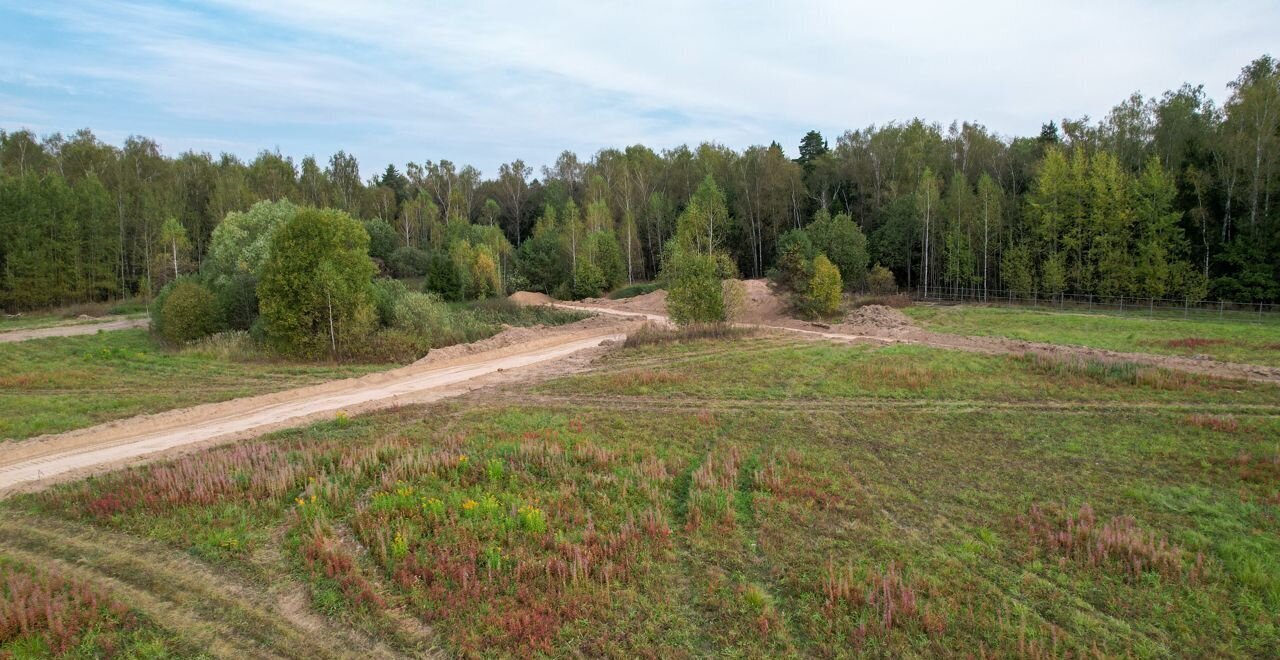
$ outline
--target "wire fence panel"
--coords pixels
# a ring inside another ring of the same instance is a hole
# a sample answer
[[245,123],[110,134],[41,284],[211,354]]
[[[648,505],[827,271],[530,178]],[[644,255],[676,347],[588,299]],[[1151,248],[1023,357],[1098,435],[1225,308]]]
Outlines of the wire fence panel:
[[1042,294],[1038,292],[1016,292],[1008,290],[956,287],[920,287],[913,292],[913,299],[920,302],[953,303],[969,302],[1001,306],[1077,311],[1157,318],[1214,319],[1280,324],[1280,303],[1248,303],[1126,296],[1104,296],[1088,294]]

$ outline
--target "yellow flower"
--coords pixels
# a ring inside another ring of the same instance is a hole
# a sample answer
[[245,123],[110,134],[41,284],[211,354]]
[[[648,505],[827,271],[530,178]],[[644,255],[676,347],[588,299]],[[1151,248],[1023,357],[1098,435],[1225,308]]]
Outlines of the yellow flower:
[[460,465],[465,464],[468,460],[468,456],[466,455],[461,455],[458,460],[458,464]]
[[471,510],[478,506],[478,504],[475,500],[469,499],[462,504],[463,509],[467,510]]

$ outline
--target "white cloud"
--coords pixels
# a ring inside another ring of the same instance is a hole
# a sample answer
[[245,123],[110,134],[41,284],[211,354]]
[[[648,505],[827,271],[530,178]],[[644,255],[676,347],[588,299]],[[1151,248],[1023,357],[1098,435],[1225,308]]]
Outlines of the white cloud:
[[108,56],[98,61],[65,54],[34,65],[32,75],[50,81],[68,75],[136,90],[167,115],[194,121],[284,127],[308,134],[296,140],[321,154],[343,147],[381,162],[448,158],[477,164],[491,172],[500,161],[521,157],[534,162],[548,161],[563,147],[583,152],[640,141],[658,148],[712,139],[737,147],[777,139],[790,146],[810,126],[830,133],[896,119],[977,120],[1002,133],[1033,133],[1043,120],[1087,114],[1098,117],[1136,88],[1153,95],[1187,81],[1204,84],[1221,101],[1225,82],[1268,47],[1280,18],[1280,8],[1263,2],[1240,0],[1221,3],[1095,0],[1067,5],[995,0],[984,3],[880,3],[801,0],[792,3],[690,2],[417,2],[401,0],[355,3],[338,0],[218,0],[215,12],[186,5],[62,3],[34,11],[91,39]]

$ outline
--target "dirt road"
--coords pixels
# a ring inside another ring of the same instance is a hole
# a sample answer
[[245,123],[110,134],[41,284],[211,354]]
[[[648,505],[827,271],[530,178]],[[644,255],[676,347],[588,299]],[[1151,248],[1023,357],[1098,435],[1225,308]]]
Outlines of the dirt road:
[[0,332],[0,343],[18,342],[34,339],[95,334],[99,332],[148,327],[149,322],[148,318],[137,318],[133,319],[123,319],[94,322],[77,323],[4,332]]
[[353,414],[405,404],[426,402],[464,393],[507,371],[558,360],[610,340],[622,340],[629,325],[626,321],[592,320],[545,331],[539,338],[470,354],[442,353],[444,360],[426,360],[394,370],[287,391],[132,418],[80,430],[0,445],[0,495],[29,489],[142,460],[179,449],[187,450],[334,417],[339,412]]

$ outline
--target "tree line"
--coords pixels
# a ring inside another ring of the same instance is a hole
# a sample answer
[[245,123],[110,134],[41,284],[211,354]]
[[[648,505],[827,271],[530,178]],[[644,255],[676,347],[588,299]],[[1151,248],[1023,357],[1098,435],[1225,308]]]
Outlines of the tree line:
[[[431,288],[450,298],[477,297],[526,287],[566,296],[588,295],[658,276],[680,217],[693,213],[705,235],[681,240],[712,245],[743,276],[760,277],[775,271],[795,229],[840,236],[819,251],[841,270],[844,287],[864,286],[867,269],[879,263],[904,287],[930,287],[1257,301],[1280,297],[1280,213],[1270,202],[1280,190],[1280,62],[1266,55],[1244,66],[1221,107],[1192,84],[1149,98],[1135,93],[1096,122],[1086,118],[1048,122],[1035,136],[1003,137],[976,123],[957,122],[945,127],[917,119],[844,132],[832,143],[814,130],[804,136],[794,159],[777,143],[735,150],[712,142],[657,151],[642,145],[604,149],[585,160],[568,150],[538,172],[520,159],[501,165],[493,176],[447,160],[411,162],[362,181],[357,158],[340,150],[325,162],[264,151],[251,161],[191,151],[169,158],[148,138],[130,137],[119,147],[102,143],[89,130],[41,138],[26,130],[0,131],[0,306],[21,309],[152,293],[211,258],[212,236],[223,220],[264,201],[337,209],[364,223],[371,253],[385,273],[425,277]],[[866,263],[847,255],[849,241],[863,241]]]

